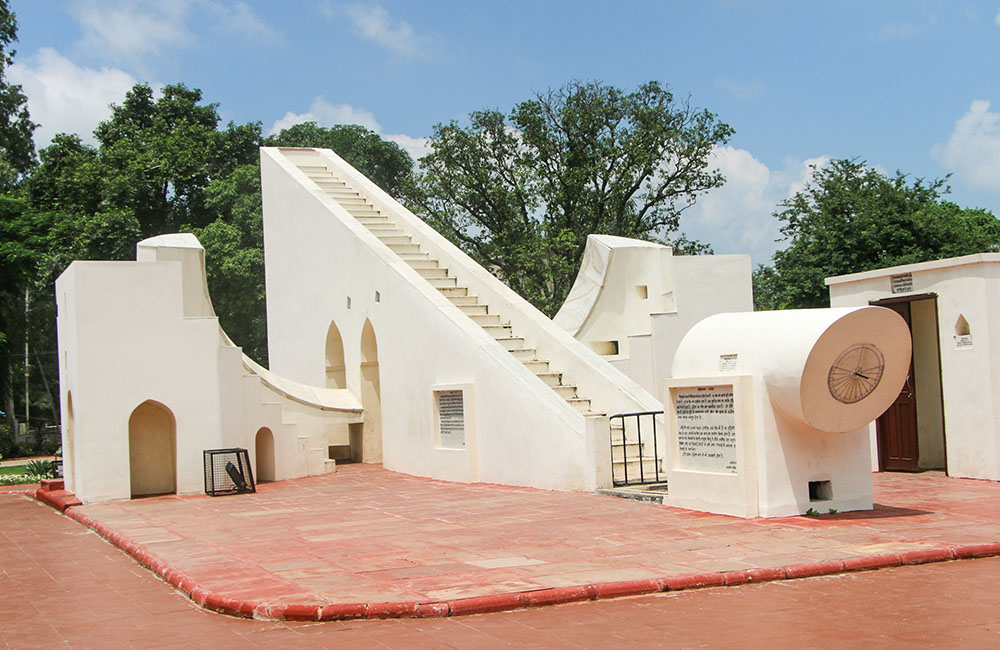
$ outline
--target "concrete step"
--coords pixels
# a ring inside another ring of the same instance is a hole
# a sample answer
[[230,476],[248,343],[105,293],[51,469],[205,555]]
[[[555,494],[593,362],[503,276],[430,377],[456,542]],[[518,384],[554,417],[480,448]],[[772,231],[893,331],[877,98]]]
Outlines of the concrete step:
[[547,362],[532,362],[535,363],[544,364],[544,369],[540,372],[533,373],[540,378],[546,385],[553,386],[558,386],[562,385],[562,373],[557,373],[547,372]]
[[392,250],[397,253],[406,252],[408,253],[419,252],[419,244],[411,243],[399,243],[395,244],[391,243],[386,245]]
[[641,458],[643,445],[639,445],[638,443],[633,442],[631,443],[627,443],[624,447],[619,444],[611,446],[612,456],[612,461],[619,461],[625,458],[632,460]]
[[456,297],[468,297],[468,287],[460,287],[454,286],[452,287],[438,287],[439,292],[453,302]]
[[565,400],[578,411],[582,413],[591,413],[591,405],[589,399],[576,397],[567,399]]
[[662,482],[643,485],[627,486],[596,490],[597,493],[605,495],[631,499],[649,503],[662,504],[666,496],[668,496],[668,487],[665,480]]
[[419,252],[415,253],[402,253],[398,256],[405,261],[409,262],[414,261],[425,261],[429,260],[434,262],[437,266],[437,260],[432,259],[429,253],[425,252]]
[[443,278],[448,277],[448,269],[444,268],[426,267],[428,268],[415,268],[419,275],[427,279],[436,278]]
[[[523,363],[532,361],[536,358],[537,352],[534,348],[527,348],[515,346],[510,348],[501,341],[501,343],[515,358]],[[511,339],[519,342],[523,345],[523,339]]]
[[446,294],[446,296],[451,302],[457,306],[472,306],[479,305],[478,297],[474,295],[456,295]]
[[[657,460],[649,457],[645,457],[641,459],[635,458],[612,460],[612,474],[614,479],[620,482],[626,480],[626,475],[625,468],[627,465],[627,480],[631,482],[640,481],[652,481],[657,479],[657,468],[659,464]],[[659,480],[666,480],[666,475],[661,466],[659,473]]]
[[486,305],[474,304],[457,304],[460,310],[471,317],[476,316],[486,315],[488,310]]
[[529,360],[522,360],[522,363],[535,374],[548,374],[549,362],[545,360],[538,360],[533,358]]
[[384,243],[387,245],[400,244],[407,244],[412,243],[412,239],[409,235],[403,234],[377,233],[377,237]]
[[364,215],[352,214],[359,222],[367,226],[373,224],[388,223],[388,217],[384,215],[376,214],[370,215]]
[[369,231],[379,235],[384,234],[405,234],[395,223],[385,220],[387,221],[379,221],[375,223],[365,224]]
[[498,324],[483,325],[482,328],[495,339],[509,339],[512,335],[512,328],[508,325],[503,325],[498,323]]
[[457,288],[457,282],[456,278],[448,277],[441,277],[437,278],[429,278],[428,281],[432,286],[439,289],[444,288]]
[[[510,337],[508,338],[501,338],[496,340],[506,349],[512,352],[516,350],[524,349],[524,339],[517,337]],[[530,349],[532,353],[534,353],[534,349]]]
[[576,386],[571,386],[559,385],[550,387],[561,397],[568,400],[570,399],[577,398],[577,391]]
[[435,269],[439,268],[439,262],[436,260],[428,258],[423,258],[419,259],[404,259],[410,267],[416,270],[425,269]]
[[483,311],[476,313],[469,313],[471,319],[478,324],[483,327],[495,325],[498,326],[502,325],[499,316],[495,314],[491,314],[487,313],[487,305],[478,305]]

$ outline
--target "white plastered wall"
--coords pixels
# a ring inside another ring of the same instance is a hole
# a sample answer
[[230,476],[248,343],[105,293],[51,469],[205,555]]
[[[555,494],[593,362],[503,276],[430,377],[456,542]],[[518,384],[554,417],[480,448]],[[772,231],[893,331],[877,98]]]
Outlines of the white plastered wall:
[[[1000,254],[986,253],[828,278],[831,306],[865,305],[876,300],[933,294],[937,296],[938,336],[947,468],[949,476],[1000,480],[1000,339],[1000,331],[992,322],[1000,317]],[[955,327],[960,315],[969,323],[972,346],[957,347]],[[893,293],[891,276],[908,273],[912,275],[912,288],[902,293]],[[877,453],[874,424],[871,428],[871,444],[873,459]],[[915,361],[931,352],[921,349],[915,353]],[[925,417],[937,417],[933,410]]]
[[[136,408],[150,399],[169,410],[175,424],[177,493],[194,493],[204,490],[203,450],[236,447],[247,448],[254,463],[256,431],[265,426],[274,433],[275,479],[290,478],[332,471],[336,467],[325,460],[331,427],[346,434],[347,422],[360,420],[360,404],[347,392],[303,387],[276,377],[247,359],[220,329],[209,300],[205,283],[203,250],[192,235],[167,235],[140,242],[136,262],[73,262],[56,282],[64,449],[68,450],[64,463],[67,487],[86,503],[130,498],[129,419]],[[67,404],[72,393],[72,418]]]
[[[592,456],[588,455],[584,417],[578,413],[317,187],[279,150],[261,150],[270,360],[272,371],[303,383],[322,384],[325,379],[325,341],[331,320],[337,324],[343,340],[347,388],[358,394],[361,386],[360,363],[361,337],[365,322],[371,321],[377,341],[381,397],[382,461],[387,469],[457,481],[481,481],[559,489],[593,489],[595,480]],[[474,436],[465,452],[435,447],[434,389],[441,385],[473,385],[475,422],[468,435]],[[407,223],[419,243],[453,272],[470,274],[459,280],[492,306],[500,304],[499,291],[467,264],[442,238],[422,224]],[[505,316],[523,321],[514,325],[530,346],[533,342],[529,316],[500,307]],[[362,178],[351,176],[350,180],[362,187],[380,210],[397,210]],[[317,163],[337,166],[338,173],[349,173],[332,154],[316,151]],[[557,365],[559,351],[546,355]]]
[[[570,334],[599,353],[615,367],[653,394],[658,393],[664,379],[669,378],[675,350],[688,330],[703,318],[717,313],[753,311],[751,259],[748,255],[717,255],[683,256],[673,255],[671,249],[656,243],[605,235],[590,235],[579,272],[569,295],[553,320]],[[612,342],[617,345],[617,354],[611,354]]]

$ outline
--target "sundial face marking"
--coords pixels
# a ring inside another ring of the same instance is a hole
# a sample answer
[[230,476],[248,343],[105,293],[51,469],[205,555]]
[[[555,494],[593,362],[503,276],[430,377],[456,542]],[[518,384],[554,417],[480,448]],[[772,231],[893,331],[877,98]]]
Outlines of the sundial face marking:
[[868,343],[853,345],[844,350],[833,363],[828,374],[828,387],[831,394],[836,400],[846,404],[852,404],[862,400],[873,392],[881,380],[885,364],[884,357],[876,345]]

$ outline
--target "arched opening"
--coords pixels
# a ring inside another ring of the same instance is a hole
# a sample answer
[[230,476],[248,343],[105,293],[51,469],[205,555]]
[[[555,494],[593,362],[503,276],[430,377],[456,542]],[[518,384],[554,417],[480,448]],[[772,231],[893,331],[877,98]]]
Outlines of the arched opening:
[[274,449],[274,440],[273,435],[270,429],[266,427],[262,427],[257,432],[255,438],[256,476],[258,482],[267,482],[274,481],[275,468]]
[[345,365],[343,340],[340,331],[335,322],[331,321],[326,338],[325,357],[325,378],[325,386],[328,388],[343,389],[347,387]]
[[154,401],[148,400],[138,406],[132,413],[129,419],[129,452],[131,497],[176,493],[176,426],[173,414],[166,406]]
[[63,476],[65,481],[65,486],[67,490],[72,491],[75,489],[75,463],[74,448],[75,444],[74,439],[74,413],[72,392],[68,390],[67,397],[67,409],[65,426],[63,434],[62,457]]
[[368,463],[377,463],[382,461],[382,440],[380,386],[377,343],[373,326],[370,321],[366,320],[361,336],[361,398],[364,411],[364,422],[360,425],[351,425],[351,446],[353,459]]
[[971,330],[968,322],[963,315],[960,314],[956,322],[955,329],[955,336],[971,336]]

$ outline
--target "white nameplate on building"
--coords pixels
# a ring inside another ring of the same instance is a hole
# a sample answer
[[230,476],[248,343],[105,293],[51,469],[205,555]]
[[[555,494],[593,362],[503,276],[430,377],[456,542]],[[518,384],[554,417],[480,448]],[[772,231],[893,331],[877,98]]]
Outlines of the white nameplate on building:
[[678,450],[678,469],[692,471],[725,474],[737,474],[737,446],[733,386],[708,387],[681,388],[674,391],[674,397]]
[[462,390],[437,391],[438,402],[439,432],[440,446],[444,448],[465,449],[465,429],[464,396]]
[[964,349],[973,347],[973,340],[971,335],[955,335],[955,349]]

